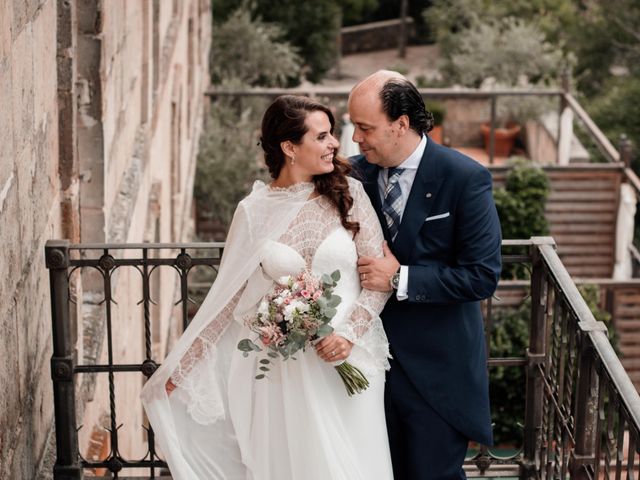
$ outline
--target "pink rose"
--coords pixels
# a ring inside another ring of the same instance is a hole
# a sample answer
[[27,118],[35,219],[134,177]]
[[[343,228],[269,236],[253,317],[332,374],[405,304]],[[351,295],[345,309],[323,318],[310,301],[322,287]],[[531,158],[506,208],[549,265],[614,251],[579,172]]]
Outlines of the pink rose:
[[311,292],[310,294],[309,290],[304,289],[299,293],[306,299],[312,298],[311,297]]
[[321,296],[323,292],[321,290],[317,290],[313,295],[313,300],[315,301]]

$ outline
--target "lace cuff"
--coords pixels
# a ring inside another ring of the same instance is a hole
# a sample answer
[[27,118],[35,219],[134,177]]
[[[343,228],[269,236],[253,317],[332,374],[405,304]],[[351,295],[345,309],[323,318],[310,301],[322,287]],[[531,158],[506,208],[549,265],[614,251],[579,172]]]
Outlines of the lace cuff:
[[[372,365],[375,370],[388,369],[389,347],[379,314],[382,311],[392,292],[379,292],[363,289],[349,315],[349,320],[336,327],[336,333],[357,345],[360,349],[354,349],[350,357],[355,363],[356,357],[364,355],[368,358],[367,364]],[[350,188],[354,201],[350,216],[351,220],[359,222],[360,230],[355,239],[356,247],[359,256],[383,257],[382,246],[384,239],[377,216],[360,182],[350,178]]]

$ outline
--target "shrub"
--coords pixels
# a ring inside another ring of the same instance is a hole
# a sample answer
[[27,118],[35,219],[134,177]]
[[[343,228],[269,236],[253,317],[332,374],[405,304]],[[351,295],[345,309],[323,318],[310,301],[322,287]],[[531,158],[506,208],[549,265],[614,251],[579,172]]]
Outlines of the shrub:
[[[503,239],[527,239],[533,236],[541,236],[549,234],[549,227],[545,215],[545,205],[550,190],[548,178],[545,172],[528,160],[521,157],[515,157],[510,161],[511,167],[507,174],[504,187],[496,188],[494,192],[494,198],[501,223]],[[527,278],[526,269],[521,265],[511,264],[503,267],[502,278],[506,279],[519,278]]]
[[238,84],[252,86],[285,86],[293,79],[297,79],[300,73],[301,60],[296,51],[290,44],[282,40],[283,32],[278,26],[264,22],[258,18],[253,20],[249,11],[239,9],[232,13],[228,20],[213,29],[211,55],[211,74],[213,83],[221,84]]
[[256,126],[264,109],[264,104],[238,108],[227,102],[217,102],[212,108],[201,138],[197,162],[194,195],[198,205],[212,221],[220,225],[221,229],[226,230],[238,203],[250,190],[254,180],[267,177],[260,150],[257,146],[258,138]]

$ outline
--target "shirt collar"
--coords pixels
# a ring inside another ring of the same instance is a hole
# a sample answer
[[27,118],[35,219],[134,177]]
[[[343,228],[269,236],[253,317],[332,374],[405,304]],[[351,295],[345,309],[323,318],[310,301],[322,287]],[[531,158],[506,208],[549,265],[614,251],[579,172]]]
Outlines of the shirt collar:
[[421,141],[416,148],[407,159],[404,160],[401,164],[396,167],[400,168],[413,170],[417,170],[425,150],[427,143],[427,139],[426,135],[422,135]]

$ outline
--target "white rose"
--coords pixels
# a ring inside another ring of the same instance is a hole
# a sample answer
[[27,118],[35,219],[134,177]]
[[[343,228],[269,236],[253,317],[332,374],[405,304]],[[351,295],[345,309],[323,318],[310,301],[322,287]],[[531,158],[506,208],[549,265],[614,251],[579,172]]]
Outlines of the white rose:
[[290,322],[293,318],[293,314],[296,308],[296,302],[294,302],[284,307],[284,316],[286,321]]
[[258,313],[266,317],[269,313],[269,307],[268,302],[267,302],[263,300],[260,304],[257,311]]

